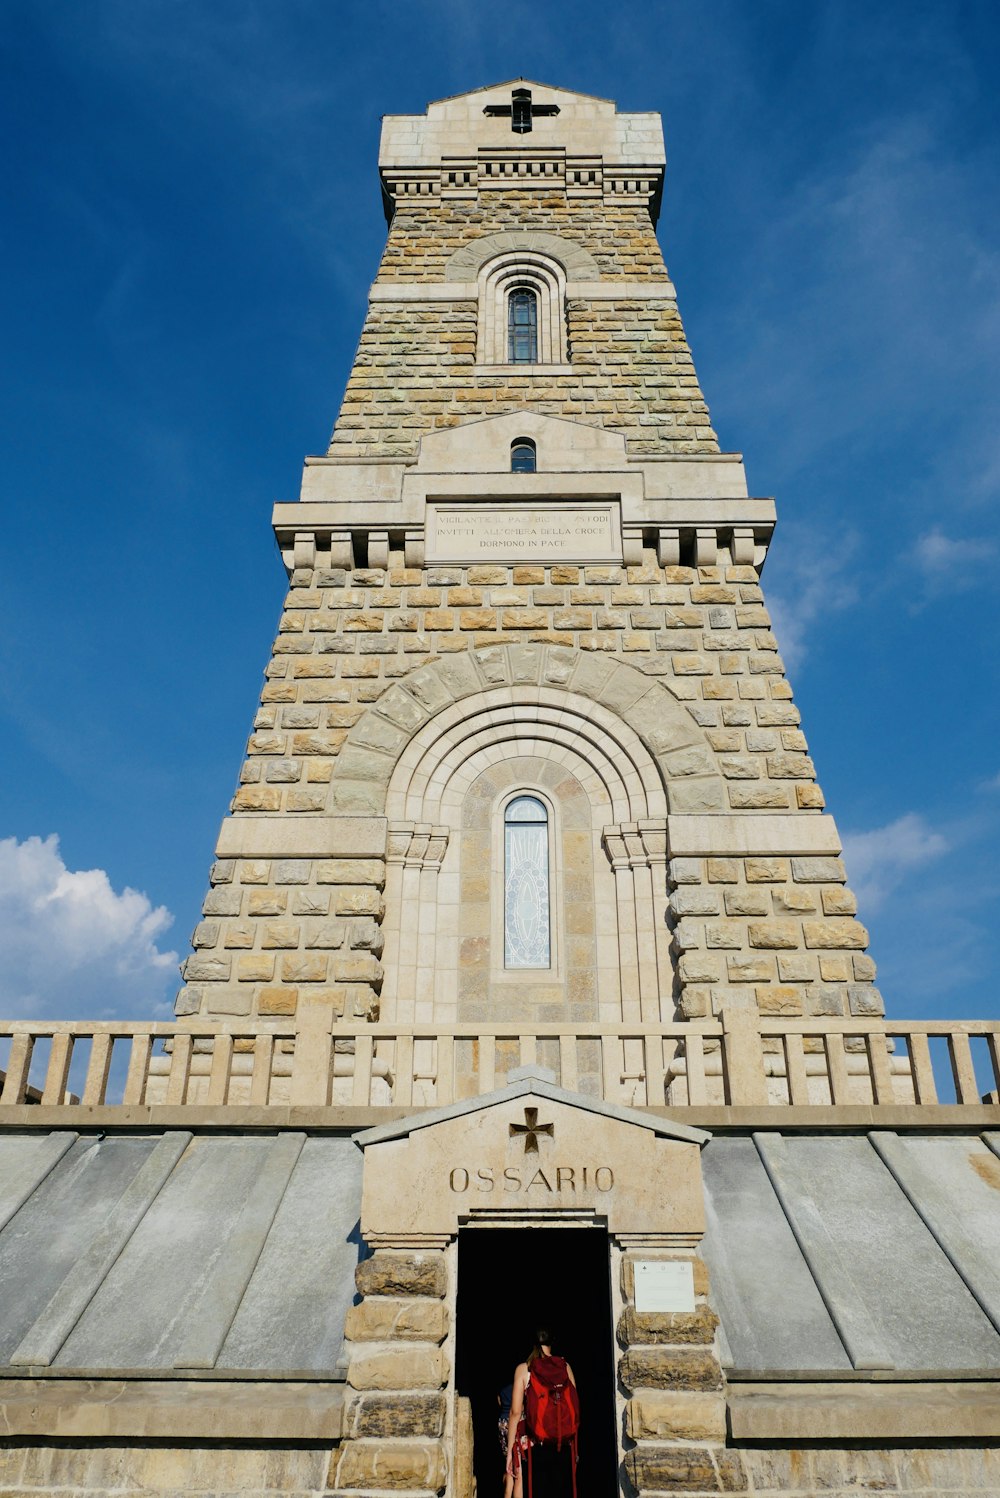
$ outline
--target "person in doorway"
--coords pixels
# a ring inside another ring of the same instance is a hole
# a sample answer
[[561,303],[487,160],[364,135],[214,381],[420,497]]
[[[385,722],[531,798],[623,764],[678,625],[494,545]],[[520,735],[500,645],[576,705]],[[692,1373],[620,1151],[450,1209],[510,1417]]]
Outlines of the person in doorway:
[[573,1371],[566,1360],[553,1351],[553,1334],[544,1326],[536,1330],[532,1350],[525,1362],[518,1365],[514,1373],[510,1414],[508,1421],[506,1473],[513,1477],[512,1498],[522,1498],[523,1472],[527,1467],[528,1498],[563,1498],[570,1493],[576,1495],[577,1432],[579,1425],[579,1403]]
[[505,1463],[504,1474],[504,1498],[522,1498],[520,1465],[521,1445],[516,1433],[512,1446],[508,1450],[508,1435],[513,1395],[513,1384],[508,1384],[497,1394],[499,1409],[498,1426],[502,1457]]

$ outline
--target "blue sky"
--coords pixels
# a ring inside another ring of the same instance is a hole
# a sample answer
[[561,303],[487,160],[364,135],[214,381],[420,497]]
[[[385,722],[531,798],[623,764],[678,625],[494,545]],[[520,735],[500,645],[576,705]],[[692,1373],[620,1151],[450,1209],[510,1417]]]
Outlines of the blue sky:
[[326,447],[385,235],[375,166],[380,113],[420,112],[428,100],[521,74],[663,113],[669,172],[659,232],[721,444],[745,454],[752,492],[777,496],[780,527],[763,577],[821,781],[840,827],[890,1012],[910,1017],[993,1015],[1000,783],[995,676],[1000,446],[999,10],[993,0],[663,0],[647,3],[334,0],[7,0],[0,49],[0,111],[7,158],[1,240],[3,485],[8,513],[0,583],[0,700],[5,768],[0,795],[0,1012],[44,1017],[166,1014],[177,984],[175,962],[197,917],[216,833],[234,787],[284,589],[268,521],[273,501],[296,498],[302,456]]

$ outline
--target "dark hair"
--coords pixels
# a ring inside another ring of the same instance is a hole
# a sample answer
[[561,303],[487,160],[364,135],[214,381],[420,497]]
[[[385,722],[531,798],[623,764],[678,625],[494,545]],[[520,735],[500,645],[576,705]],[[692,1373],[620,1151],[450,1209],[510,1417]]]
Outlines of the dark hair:
[[547,1346],[551,1348],[555,1345],[552,1332],[543,1325],[534,1330],[534,1345],[526,1361],[529,1368],[535,1359],[543,1356],[543,1348]]

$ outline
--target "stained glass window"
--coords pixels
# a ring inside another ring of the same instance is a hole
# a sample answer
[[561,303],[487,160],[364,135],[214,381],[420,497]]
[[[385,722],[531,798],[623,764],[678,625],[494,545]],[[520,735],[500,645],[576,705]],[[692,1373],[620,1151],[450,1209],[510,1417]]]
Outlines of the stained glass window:
[[509,969],[545,969],[551,966],[550,948],[548,815],[544,804],[533,796],[517,796],[507,806],[504,819],[505,860],[504,881],[504,913],[505,967]]
[[511,363],[538,363],[537,315],[537,299],[534,291],[526,287],[518,287],[510,292],[508,300],[508,358]]

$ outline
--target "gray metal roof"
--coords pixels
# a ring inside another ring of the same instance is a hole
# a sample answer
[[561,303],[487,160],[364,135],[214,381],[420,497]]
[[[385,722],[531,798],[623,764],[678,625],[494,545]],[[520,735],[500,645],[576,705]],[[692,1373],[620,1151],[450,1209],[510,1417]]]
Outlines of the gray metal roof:
[[[109,1136],[29,1133],[0,1135],[0,1370],[105,1373],[130,1371],[342,1375],[343,1321],[354,1294],[363,1155],[350,1138],[278,1135],[200,1135],[172,1129],[162,1133]],[[702,1150],[708,1229],[703,1246],[731,1369],[780,1374],[1000,1371],[1000,1135],[900,1135],[879,1130],[869,1135],[799,1134],[713,1137]]]
[[354,1294],[353,1271],[358,1259],[362,1156],[350,1139],[285,1133],[275,1136],[197,1136],[177,1130],[161,1134],[126,1136],[4,1135],[0,1141],[0,1368],[93,1371],[195,1369],[268,1373],[340,1373],[345,1314]]
[[865,1136],[755,1134],[751,1137],[714,1137],[702,1152],[708,1225],[702,1251],[711,1271],[712,1299],[721,1318],[730,1368],[757,1372],[794,1373],[883,1369],[907,1372],[999,1370],[1000,1361],[1000,1135],[926,1136],[877,1131]]

